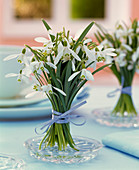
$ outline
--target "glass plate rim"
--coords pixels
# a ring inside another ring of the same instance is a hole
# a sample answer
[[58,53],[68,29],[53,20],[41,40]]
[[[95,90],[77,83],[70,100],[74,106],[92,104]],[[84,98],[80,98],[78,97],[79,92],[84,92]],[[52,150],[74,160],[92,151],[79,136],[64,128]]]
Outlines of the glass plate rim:
[[[85,141],[85,139],[93,142],[93,144],[97,145],[97,148],[94,149],[93,147],[92,152],[92,156],[94,153],[94,157],[93,158],[89,157],[91,158],[89,160],[94,158],[96,157],[100,149],[102,149],[102,148],[104,145],[99,141],[95,139],[83,136],[78,136],[80,135],[76,136],[77,135],[73,136],[75,135],[72,136],[74,141],[74,139],[79,139],[83,138]],[[32,143],[32,140],[37,139],[41,139],[44,137],[40,136],[34,136],[34,137],[27,139],[24,143],[25,148],[31,153],[29,154],[39,160],[46,161],[44,162],[49,162],[54,163],[51,161],[43,159],[46,157],[42,156],[44,157],[40,157],[36,158],[36,156],[34,156],[34,151],[30,150],[32,149],[30,145],[30,144],[27,143],[31,140]],[[66,163],[67,165],[67,162],[66,162],[62,160],[62,161],[57,162],[60,163]],[[76,162],[71,162],[74,163],[81,163],[83,162],[78,162],[74,161]],[[79,151],[74,151],[77,152]],[[57,163],[56,161],[55,163]],[[70,162],[69,164],[71,164]]]
[[[108,126],[123,127],[139,127],[139,108],[137,108],[138,113],[137,116],[123,116],[125,117],[119,116],[114,116],[110,114],[113,108],[111,107],[104,107],[102,108],[96,108],[91,111],[91,115],[90,117],[97,122],[100,122],[98,123],[103,124]],[[115,121],[125,121],[125,123],[121,124],[118,122],[116,123],[118,124],[109,121],[109,119]],[[127,122],[129,119],[130,123],[129,121],[127,125],[127,123],[126,120]],[[106,115],[105,113],[103,112],[106,112],[107,111]],[[136,123],[133,121],[137,121]],[[109,123],[111,124],[107,124],[107,122]],[[97,112],[97,114],[94,113]],[[103,115],[104,113],[105,115]],[[100,121],[101,119],[101,123]],[[132,121],[134,122],[131,122]]]
[[[3,159],[7,159],[11,161],[14,161],[15,162],[14,165],[10,165],[10,167],[8,167],[8,168],[11,168],[11,166],[12,166],[12,168],[17,169],[20,168],[20,169],[24,168],[26,165],[25,161],[23,159],[16,158],[16,156],[8,155],[8,154],[3,154],[3,153],[0,153],[0,160],[2,157]],[[8,166],[10,163],[8,162]],[[6,168],[7,168],[7,167]]]

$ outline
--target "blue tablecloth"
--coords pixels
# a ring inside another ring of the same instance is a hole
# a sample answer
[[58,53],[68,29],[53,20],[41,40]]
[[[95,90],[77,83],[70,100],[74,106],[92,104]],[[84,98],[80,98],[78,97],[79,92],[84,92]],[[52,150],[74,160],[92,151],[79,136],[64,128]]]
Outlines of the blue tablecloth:
[[[80,167],[80,170],[93,170],[91,169],[98,170],[139,170],[139,159],[136,158],[115,150],[111,149],[107,147],[103,147],[100,151],[97,157],[85,163],[68,165],[48,163],[36,160],[35,158],[30,157],[27,149],[23,145],[24,141],[32,137],[36,136],[34,129],[38,124],[43,122],[47,120],[36,120],[32,121],[27,121],[5,122],[0,122],[0,153],[8,154],[24,160],[26,163],[26,170],[54,170],[52,169],[60,170],[67,170],[69,169],[76,170]],[[133,130],[136,128],[123,128],[109,127],[99,124],[95,122],[89,118],[86,124],[80,127],[71,125],[71,131],[72,135],[82,136],[92,138],[101,141],[104,136],[116,132],[124,132]],[[107,102],[110,105],[118,99],[105,99],[106,95],[105,93],[109,91],[114,88],[106,88],[102,87],[98,88],[93,87],[93,94],[89,100],[86,106],[84,106],[75,112],[79,112],[87,116],[91,113],[91,110],[101,105],[102,102],[103,107]],[[98,98],[98,93],[100,94]]]

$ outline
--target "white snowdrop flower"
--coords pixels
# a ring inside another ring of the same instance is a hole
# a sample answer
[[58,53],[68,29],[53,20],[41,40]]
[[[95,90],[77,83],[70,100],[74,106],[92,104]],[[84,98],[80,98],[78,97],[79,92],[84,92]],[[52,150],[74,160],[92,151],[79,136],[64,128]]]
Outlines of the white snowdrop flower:
[[133,31],[135,30],[131,29],[127,29],[127,30],[122,29],[118,29],[118,31],[117,29],[115,33],[116,37],[117,39],[118,37],[118,39],[122,37],[123,38],[128,37],[129,39],[129,44],[132,44],[132,39]]
[[92,42],[92,39],[85,39],[83,42],[84,45],[89,43]]
[[86,78],[84,79],[93,81],[94,79],[94,78],[90,71],[86,69],[82,69],[82,70],[74,73],[69,77],[68,81],[70,81],[74,79],[77,75],[81,73],[81,77],[80,75],[81,79],[82,79]]
[[121,47],[123,47],[129,51],[131,51],[132,53],[133,49],[128,45],[123,43],[122,42]]
[[50,40],[47,39],[43,37],[36,37],[34,40],[37,42],[41,43],[45,43],[44,44],[49,42]]
[[129,70],[132,70],[133,68],[133,64],[131,64],[127,66],[128,71]]
[[112,53],[116,50],[113,48],[106,48],[108,49],[104,49],[102,52],[102,54],[105,58],[105,56],[117,56],[117,54],[116,53]]
[[65,92],[62,90],[51,85],[52,84],[46,84],[48,85],[44,85],[41,87],[42,91],[48,93],[52,94],[53,92],[52,88],[59,92],[63,95],[66,96]]
[[4,61],[7,61],[12,59],[17,58],[17,61],[21,63],[28,64],[29,64],[28,61],[28,59],[26,55],[21,53],[19,54],[13,54],[8,56],[4,58]]
[[[34,40],[37,42],[45,44],[44,45],[44,47],[40,47],[37,49],[47,50],[49,49],[50,50],[49,48],[52,48],[53,46],[53,44],[51,40],[49,39],[47,39],[43,37],[36,37]],[[34,47],[36,50],[37,48],[36,46],[36,48]]]
[[126,58],[125,60],[126,54],[125,53],[121,53],[115,60],[118,64],[120,67],[125,67],[123,66],[127,65],[127,63]]
[[87,81],[88,80],[94,81],[94,78],[90,71],[86,69],[82,69],[81,74],[81,78],[84,79],[84,77]]
[[75,71],[75,59],[73,59],[72,62],[72,70]]
[[76,54],[78,54],[81,48],[81,46],[78,46],[76,49]]
[[87,46],[85,45],[83,45],[83,48],[85,52],[87,57],[88,57],[88,59],[85,64],[85,66],[86,66],[92,62],[95,62],[89,66],[92,68],[94,68],[95,71],[96,67],[96,58],[95,51],[93,50],[89,50]]
[[30,83],[29,77],[25,76],[27,75],[22,74],[18,73],[20,74],[12,73],[7,74],[5,76],[6,78],[13,77],[17,77],[17,81],[21,82]]
[[132,61],[135,62],[136,62],[136,61],[139,57],[139,46],[136,51],[133,53],[132,57]]
[[33,61],[35,62],[31,62],[30,67],[32,71],[32,72],[36,71],[40,69],[44,69],[43,61],[38,61],[40,62],[37,61]]
[[[105,64],[109,64],[113,62],[114,58],[113,58],[110,56],[106,55],[105,58]],[[111,65],[110,64],[110,66],[111,66]]]
[[54,64],[57,65],[57,64],[63,56],[63,58],[67,56],[66,55],[72,56],[71,55],[76,59],[76,60],[81,61],[81,60],[77,54],[71,49],[67,47],[64,46],[60,43],[58,46],[58,54],[54,60]]

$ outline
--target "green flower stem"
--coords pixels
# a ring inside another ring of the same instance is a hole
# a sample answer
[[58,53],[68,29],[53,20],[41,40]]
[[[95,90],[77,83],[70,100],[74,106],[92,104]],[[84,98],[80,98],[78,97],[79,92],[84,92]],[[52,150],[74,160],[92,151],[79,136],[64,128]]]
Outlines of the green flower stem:
[[49,146],[51,147],[55,145],[56,142],[58,146],[59,151],[60,150],[65,150],[67,146],[68,143],[73,149],[78,150],[75,148],[75,144],[72,137],[70,133],[69,123],[61,124],[54,123],[54,124],[50,126],[50,127],[46,133],[46,134],[42,140],[40,144],[39,149],[43,148],[42,147],[42,144],[45,143],[44,147],[43,149]]
[[127,115],[130,116],[136,116],[137,114],[137,112],[134,106],[132,98],[130,95],[121,93],[121,94],[117,103],[112,112],[112,115],[116,116],[119,115],[117,116],[121,116],[123,117]]

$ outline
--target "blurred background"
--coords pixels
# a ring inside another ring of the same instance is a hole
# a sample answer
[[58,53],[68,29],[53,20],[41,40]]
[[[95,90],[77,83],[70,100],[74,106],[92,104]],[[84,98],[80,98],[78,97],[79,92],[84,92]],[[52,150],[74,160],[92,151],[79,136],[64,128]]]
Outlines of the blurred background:
[[[41,21],[41,17],[45,19],[53,29],[54,32],[61,31],[64,25],[67,30],[71,30],[71,34],[74,35],[77,30],[83,29],[92,21],[99,23],[108,29],[112,30],[114,28],[116,21],[121,20],[125,21],[128,25],[131,19],[139,18],[139,0],[0,0],[0,45],[22,45],[27,44],[31,46],[38,46],[37,42],[34,41],[34,37],[43,36],[47,37],[46,31]],[[88,35],[92,38],[96,28],[94,26]],[[98,76],[98,83],[101,78],[102,77]],[[98,73],[102,76],[105,74]],[[106,70],[104,73],[110,72]],[[105,79],[103,83],[107,82]]]

